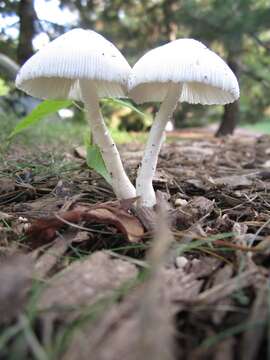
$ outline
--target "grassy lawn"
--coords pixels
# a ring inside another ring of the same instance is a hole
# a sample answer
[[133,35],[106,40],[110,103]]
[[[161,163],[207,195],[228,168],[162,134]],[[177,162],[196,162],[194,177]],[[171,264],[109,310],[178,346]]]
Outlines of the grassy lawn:
[[260,132],[267,134],[270,134],[270,119],[265,119],[265,120],[258,122],[254,124],[250,124],[244,125],[242,126],[250,130]]
[[[81,121],[77,121],[58,119],[51,119],[49,120],[45,120],[34,126],[27,129],[13,139],[12,142],[19,143],[30,146],[43,145],[58,145],[62,148],[63,147],[68,148],[74,146],[83,145],[85,137],[88,137],[89,131],[89,126],[85,123]],[[115,129],[111,129],[111,133],[116,143],[121,144],[133,142],[144,142],[148,134],[141,133],[122,131]],[[18,120],[11,116],[2,115],[0,118],[1,129],[0,140],[2,144],[7,141],[7,137],[11,132]]]
[[[27,129],[12,140],[11,144],[20,144],[29,147],[27,148],[46,147],[62,149],[66,151],[70,150],[75,147],[84,144],[85,140],[89,135],[89,128],[87,124],[81,121],[76,121],[68,119],[50,118],[52,119],[45,119],[38,124]],[[18,121],[15,116],[0,114],[0,123],[1,127],[0,140],[0,151],[4,154],[8,136]],[[144,133],[121,131],[115,129],[111,129],[112,135],[116,143],[121,144],[134,142],[145,143],[148,133]],[[255,124],[240,125],[243,127],[252,131],[268,134],[270,133],[270,119],[266,119]],[[176,139],[170,138],[167,140],[170,142]]]

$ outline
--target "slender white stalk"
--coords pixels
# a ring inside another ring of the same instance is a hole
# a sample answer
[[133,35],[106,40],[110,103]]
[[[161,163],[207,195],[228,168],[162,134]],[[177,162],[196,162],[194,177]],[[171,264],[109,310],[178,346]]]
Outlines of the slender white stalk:
[[182,85],[174,83],[172,83],[162,104],[158,113],[157,114],[150,131],[143,157],[136,181],[136,188],[137,196],[140,196],[140,206],[153,207],[156,203],[156,198],[152,183],[156,169],[158,157],[164,138],[164,130],[167,123],[175,109],[182,90]]
[[99,147],[107,169],[111,176],[112,180],[112,187],[118,199],[124,199],[131,198],[136,196],[136,191],[125,172],[118,150],[107,128],[100,110],[98,97],[94,84],[88,81],[80,80],[80,86],[82,98],[84,103],[93,136],[95,142]]

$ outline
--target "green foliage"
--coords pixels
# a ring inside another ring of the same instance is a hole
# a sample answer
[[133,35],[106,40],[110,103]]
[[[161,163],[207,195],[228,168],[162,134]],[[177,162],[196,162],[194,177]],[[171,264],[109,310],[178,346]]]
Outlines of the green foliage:
[[[32,126],[38,124],[42,120],[51,115],[52,115],[61,109],[69,107],[74,103],[70,100],[46,100],[41,103],[29,114],[21,120],[14,128],[9,136],[9,139],[19,134],[27,129]],[[101,99],[102,104],[108,105],[112,107],[116,105],[123,107],[126,107],[130,109],[135,113],[141,117],[145,116],[144,114],[129,102],[118,99],[111,98]],[[81,111],[81,107],[75,104]],[[1,81],[0,83],[0,92],[1,90]]]
[[230,65],[239,78],[241,90],[240,105],[240,116],[242,122],[252,122],[259,121],[264,117],[264,113],[270,105],[270,98],[264,94],[268,92],[270,88],[269,63],[270,59],[269,54],[270,50],[269,45],[270,36],[269,29],[270,7],[269,1],[262,0],[258,1],[254,0],[230,0],[226,1],[218,0],[183,0],[181,4],[181,12],[175,12],[175,18],[184,25],[189,37],[193,37],[202,41],[219,53]]
[[9,88],[4,80],[0,78],[0,96],[6,96],[9,92]]
[[[19,122],[15,127],[9,136],[9,140],[10,139],[19,134],[30,127],[39,123],[40,121],[48,116],[53,114],[59,110],[68,107],[72,105],[72,100],[66,100],[62,101],[58,100],[46,100],[41,103],[28,115]],[[107,170],[101,154],[101,152],[98,146],[92,144],[88,141],[86,141],[86,146],[87,156],[86,160],[88,167],[94,170],[99,174],[110,184],[111,182],[111,177]],[[111,99],[103,99],[102,102],[107,104],[114,105],[116,104],[121,106],[127,107],[144,118],[144,114],[138,110],[130,103],[122,100],[109,98]]]
[[143,118],[145,117],[145,114],[135,107],[132,103],[128,101],[124,101],[120,99],[112,98],[104,98],[106,99],[102,99],[101,102],[103,104],[107,104],[110,106],[121,105],[119,106],[128,108],[138,115]]
[[[83,26],[96,29],[116,44],[132,64],[148,50],[176,38],[187,37],[193,37],[203,42],[219,53],[232,66],[236,62],[236,71],[240,79],[241,91],[241,102],[240,107],[243,121],[257,121],[262,118],[263,114],[270,105],[270,97],[265,95],[269,90],[270,85],[269,70],[269,46],[270,36],[269,29],[270,7],[269,0],[162,0],[157,1],[149,0],[131,0],[125,1],[121,0],[104,2],[102,6],[97,2],[86,2],[82,0],[78,0],[75,5],[80,14],[80,21]],[[208,119],[208,107],[203,107],[202,111],[193,110],[190,119],[187,112],[179,115],[179,127],[182,123],[182,115],[186,115],[185,119],[187,123],[202,123],[199,119]],[[75,3],[68,0],[61,0],[62,4],[73,9]],[[223,112],[218,110],[215,117],[218,120]]]
[[[135,63],[141,55],[150,49],[176,38],[187,37],[193,37],[203,42],[221,55],[227,62],[236,64],[241,86],[241,98],[240,102],[241,120],[247,122],[260,121],[270,105],[270,97],[265,95],[269,93],[270,85],[270,74],[269,70],[270,60],[270,34],[269,29],[270,7],[269,0],[157,0],[127,0],[105,1],[101,2],[80,0],[61,0],[59,5],[78,11],[79,16],[78,25],[84,28],[91,28],[101,33],[118,46],[131,64]],[[179,116],[179,127],[182,123],[182,118],[187,124],[194,123],[204,123],[205,119],[209,119],[208,106],[196,111],[194,105],[192,111],[183,111]],[[13,56],[18,40],[9,38],[4,28],[0,38],[0,50]],[[0,0],[0,14],[17,17],[19,1]],[[69,29],[69,26],[60,27],[55,24],[39,24],[37,19],[36,31],[44,30],[54,37]],[[112,112],[117,103],[112,104],[109,100],[104,100],[103,105],[106,109],[109,104]],[[219,119],[222,112],[218,109],[214,118]],[[110,118],[111,111],[106,118]]]
[[111,177],[106,168],[102,155],[100,148],[95,144],[93,142],[92,133],[90,133],[90,137],[87,131],[84,137],[84,143],[86,150],[86,160],[87,166],[95,171],[105,179],[108,184],[111,184]]
[[259,132],[265,134],[270,134],[270,119],[269,117],[262,121],[256,122],[255,124],[251,125],[245,125],[246,128],[250,130],[255,132]]
[[48,116],[53,114],[59,110],[67,107],[71,106],[72,102],[68,100],[61,101],[59,100],[45,100],[40,104],[28,115],[21,120],[15,127],[9,136],[9,139],[20,133],[30,127],[36,124],[43,119]]
[[86,148],[87,152],[87,154],[86,161],[89,168],[94,170],[104,178],[107,182],[107,183],[111,184],[111,177],[107,170],[101,154],[101,152],[98,146],[97,145],[93,145],[87,144]]

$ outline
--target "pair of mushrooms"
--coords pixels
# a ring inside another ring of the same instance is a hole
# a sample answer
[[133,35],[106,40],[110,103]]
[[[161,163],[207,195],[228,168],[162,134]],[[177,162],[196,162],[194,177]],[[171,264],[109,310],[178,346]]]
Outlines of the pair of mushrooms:
[[[182,39],[176,40],[147,52],[132,68],[117,48],[102,36],[91,30],[75,29],[63,34],[43,48],[28,60],[22,67],[16,79],[16,86],[30,95],[44,99],[71,99],[83,101],[85,106],[94,140],[99,147],[106,166],[112,178],[112,187],[118,199],[123,199],[140,196],[140,205],[148,207],[155,206],[156,198],[152,183],[157,164],[158,156],[164,137],[164,129],[178,102],[184,101],[195,104],[225,104],[233,102],[239,98],[239,87],[236,77],[228,66],[220,57],[198,41],[191,39]],[[99,98],[106,97],[126,97],[127,95],[139,104],[146,102],[162,102],[160,109],[157,114],[150,132],[136,182],[136,190],[127,176],[115,144],[106,126],[99,107]]]

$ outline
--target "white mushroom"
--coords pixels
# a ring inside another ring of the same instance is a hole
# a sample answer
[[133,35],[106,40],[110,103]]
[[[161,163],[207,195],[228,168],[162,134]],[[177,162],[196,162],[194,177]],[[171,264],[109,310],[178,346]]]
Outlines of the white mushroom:
[[167,123],[174,111],[178,102],[188,102],[194,104],[212,105],[213,104],[225,104],[233,102],[239,98],[239,86],[236,77],[226,63],[217,55],[200,42],[192,39],[178,39],[148,52],[134,65],[129,78],[129,95],[137,104],[156,101],[163,102],[157,114],[151,129],[136,183],[137,196],[141,197],[141,206],[152,207],[156,202],[155,193],[152,184],[153,177],[156,169],[158,156],[162,143],[164,130]]
[[100,149],[106,166],[112,178],[112,188],[119,199],[135,197],[135,189],[128,178],[123,167],[118,150],[107,129],[99,107],[99,97],[125,97],[128,76],[130,72],[130,66],[117,48],[102,36],[91,30],[74,29],[57,38],[31,57],[22,67],[16,79],[16,86],[30,95],[44,99],[68,99],[82,100],[85,106],[94,140]]

